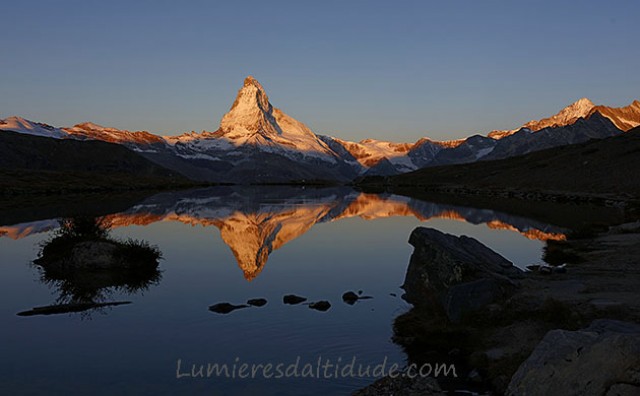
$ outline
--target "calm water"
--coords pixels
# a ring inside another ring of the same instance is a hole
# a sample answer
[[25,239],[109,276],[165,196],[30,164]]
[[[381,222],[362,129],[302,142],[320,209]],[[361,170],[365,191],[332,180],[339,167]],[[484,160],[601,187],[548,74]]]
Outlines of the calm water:
[[[152,394],[256,394],[347,394],[372,382],[375,378],[310,379],[276,379],[176,378],[177,360],[181,359],[184,372],[194,364],[272,363],[289,365],[300,358],[300,366],[326,359],[345,362],[355,357],[361,364],[405,363],[405,355],[391,340],[393,319],[410,308],[399,296],[412,249],[406,240],[416,226],[432,227],[452,234],[473,236],[520,266],[539,263],[545,238],[559,238],[564,230],[530,220],[489,211],[434,204],[396,196],[367,195],[343,189],[269,188],[244,189],[218,188],[162,194],[145,199],[127,210],[107,215],[114,237],[141,239],[159,247],[164,257],[160,264],[161,278],[144,289],[131,292],[101,285],[102,301],[131,301],[131,304],[76,313],[22,317],[15,314],[35,307],[53,304],[60,298],[59,284],[44,281],[38,268],[29,263],[37,257],[40,243],[49,238],[57,219],[27,219],[0,227],[0,290],[1,343],[0,394]],[[268,305],[238,310],[226,315],[210,312],[207,307],[218,302],[244,303],[248,298],[267,298]],[[305,305],[287,306],[281,302],[284,294],[298,294],[312,301],[329,300],[333,306],[327,312],[314,311]],[[340,296],[350,289],[374,297],[351,306],[343,303]]]

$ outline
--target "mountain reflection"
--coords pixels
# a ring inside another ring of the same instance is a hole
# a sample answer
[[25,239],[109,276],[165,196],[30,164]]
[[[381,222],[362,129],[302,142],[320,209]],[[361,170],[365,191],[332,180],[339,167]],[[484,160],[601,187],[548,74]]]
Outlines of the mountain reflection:
[[[252,280],[262,271],[271,253],[305,233],[316,224],[356,217],[369,220],[398,216],[412,216],[422,221],[441,218],[463,221],[474,224],[486,224],[489,228],[515,231],[530,239],[545,240],[565,240],[564,229],[533,220],[494,211],[426,202],[398,195],[361,193],[346,187],[321,188],[283,187],[215,187],[195,190],[161,193],[150,197],[126,211],[105,216],[104,220],[112,227],[122,227],[132,225],[147,225],[162,221],[176,221],[187,224],[218,228],[222,239],[230,248],[247,280]],[[41,221],[8,227],[0,227],[0,233],[12,237],[22,237],[39,231],[38,225],[42,225],[42,231],[52,228],[50,222]]]

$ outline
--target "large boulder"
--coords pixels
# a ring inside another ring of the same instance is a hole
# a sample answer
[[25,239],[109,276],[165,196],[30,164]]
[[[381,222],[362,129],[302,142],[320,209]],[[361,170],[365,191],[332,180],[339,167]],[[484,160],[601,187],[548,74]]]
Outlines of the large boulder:
[[440,306],[452,322],[459,321],[462,316],[508,295],[517,285],[517,279],[523,277],[523,272],[506,259],[473,238],[446,234],[431,228],[418,227],[411,234],[409,242],[415,248],[410,260],[403,286],[405,292],[404,299],[416,306]]
[[554,330],[548,332],[530,356],[519,368],[512,378],[507,391],[509,395],[611,395],[640,395],[640,325],[618,321],[601,319],[593,322],[588,328],[578,331]]

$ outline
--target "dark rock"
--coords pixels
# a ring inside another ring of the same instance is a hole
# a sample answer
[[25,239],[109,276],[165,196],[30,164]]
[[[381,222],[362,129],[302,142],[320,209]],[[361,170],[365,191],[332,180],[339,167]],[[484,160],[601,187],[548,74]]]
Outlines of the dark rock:
[[547,265],[543,265],[538,268],[538,272],[542,274],[551,274],[553,271],[552,267]]
[[209,310],[213,312],[223,314],[227,314],[235,310],[250,307],[247,305],[235,305],[228,303],[224,302],[226,303],[220,303],[213,305],[209,307]]
[[628,392],[640,389],[640,325],[612,320],[596,320],[588,328],[577,331],[555,330],[549,331],[530,356],[519,368],[512,378],[507,391],[508,395],[548,395],[552,394],[575,395],[609,395],[613,387],[618,387],[622,391]]
[[261,307],[267,304],[267,300],[263,298],[257,298],[255,299],[249,299],[247,302],[247,304],[252,306]]
[[356,303],[359,298],[359,296],[355,293],[352,291],[347,291],[349,292],[345,292],[342,296],[342,300],[346,303],[350,305],[352,305]]
[[566,265],[563,264],[563,265],[553,267],[552,270],[553,273],[558,274],[562,274],[567,273]]
[[328,301],[324,301],[313,302],[309,304],[309,308],[324,312],[330,309],[331,305]]
[[307,298],[295,295],[289,294],[291,295],[285,295],[283,298],[283,303],[285,304],[294,305],[299,304],[307,300]]
[[618,383],[611,386],[605,396],[635,396],[640,395],[640,386],[622,383]]
[[412,233],[409,241],[415,248],[410,260],[403,286],[406,293],[402,298],[417,306],[439,307],[452,320],[459,320],[464,313],[473,311],[510,294],[518,284],[517,280],[523,277],[523,272],[506,259],[474,239],[466,236],[456,237],[430,228],[418,227]]
[[466,313],[473,312],[478,309],[485,306],[498,299],[504,294],[499,282],[494,279],[484,279],[460,284],[451,287],[446,294],[444,302],[444,309],[449,319],[453,322],[459,322],[462,316]]
[[478,371],[479,370],[474,369],[470,371],[467,377],[469,381],[477,383],[481,383],[482,381],[482,377]]
[[441,390],[436,379],[432,377],[422,377],[410,378],[405,375],[399,375],[394,378],[388,376],[380,379],[368,386],[353,393],[352,396],[374,396],[383,395],[406,396],[425,396],[446,395],[447,393]]

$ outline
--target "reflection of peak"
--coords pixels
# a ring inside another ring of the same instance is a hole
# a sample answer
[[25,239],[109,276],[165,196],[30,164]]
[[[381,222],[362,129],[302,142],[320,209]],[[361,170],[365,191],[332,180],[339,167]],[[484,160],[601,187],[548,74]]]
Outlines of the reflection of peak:
[[525,230],[519,230],[515,227],[502,221],[498,220],[494,220],[487,223],[487,227],[493,229],[497,229],[514,231],[518,232],[522,235],[529,239],[536,240],[544,240],[542,241],[551,240],[562,241],[566,240],[566,235],[562,233],[556,232],[547,232],[533,228]]
[[295,206],[278,213],[251,213],[235,212],[229,216],[214,223],[220,230],[221,236],[224,241],[231,249],[246,279],[250,281],[256,277],[262,270],[271,252],[278,249],[285,244],[305,233],[329,211],[332,207],[323,205],[313,205],[309,206]]
[[[370,220],[399,216],[411,216],[423,221],[434,219],[447,219],[463,221],[473,224],[484,224],[493,229],[503,229],[518,232],[528,238],[541,240],[564,239],[563,229],[533,220],[493,211],[422,201],[396,195],[384,195],[359,193],[347,188],[301,189],[289,188],[226,188],[221,187],[184,192],[162,193],[150,197],[127,211],[106,216],[105,221],[113,228],[135,225],[147,225],[163,221],[218,228],[222,239],[230,248],[246,279],[252,280],[262,271],[271,253],[304,234],[317,223],[334,221],[354,217]],[[0,228],[0,236],[20,238],[50,229],[58,222],[50,220],[39,222],[26,223]]]

